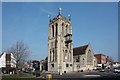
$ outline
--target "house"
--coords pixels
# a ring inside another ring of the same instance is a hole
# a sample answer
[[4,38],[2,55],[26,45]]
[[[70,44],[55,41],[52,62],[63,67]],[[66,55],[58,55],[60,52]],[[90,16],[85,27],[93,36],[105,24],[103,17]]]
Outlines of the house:
[[97,65],[96,58],[94,57],[94,53],[90,44],[88,44],[86,45],[74,48],[73,49],[73,61],[74,59],[73,64],[73,68],[74,70],[72,71],[82,71],[91,70],[95,69]]
[[112,68],[114,60],[113,62],[113,59],[111,57],[107,56],[106,59],[106,68]]
[[23,66],[22,70],[25,72],[29,72],[29,68],[30,66],[27,62],[23,64]]
[[97,60],[97,64],[99,65],[96,66],[103,68],[107,67],[106,66],[107,61],[106,56],[105,54],[97,54],[93,55],[95,56]]
[[0,55],[0,69],[2,69],[2,72],[5,73],[9,73],[14,71],[16,67],[16,60],[13,54],[12,53],[8,53],[4,52]]
[[33,68],[33,72],[36,71],[40,71],[40,61],[36,60],[32,61],[33,65],[32,63]]
[[48,58],[47,56],[45,59],[46,60],[41,60],[40,63],[40,71],[47,71],[48,69],[48,64],[47,66],[48,62],[47,64],[48,60],[47,62]]

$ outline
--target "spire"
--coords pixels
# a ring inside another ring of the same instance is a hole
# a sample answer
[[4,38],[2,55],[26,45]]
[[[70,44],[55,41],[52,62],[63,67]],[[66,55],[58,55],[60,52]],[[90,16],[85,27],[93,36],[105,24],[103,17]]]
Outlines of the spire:
[[59,8],[59,15],[61,15],[61,12],[62,8]]
[[48,15],[49,21],[51,21],[51,15]]
[[69,20],[71,20],[71,15],[69,13],[68,16]]

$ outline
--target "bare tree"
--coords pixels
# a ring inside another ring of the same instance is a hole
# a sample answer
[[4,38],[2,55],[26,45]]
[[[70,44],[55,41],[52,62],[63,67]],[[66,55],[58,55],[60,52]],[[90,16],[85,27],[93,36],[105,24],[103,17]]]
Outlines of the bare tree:
[[16,68],[19,69],[17,68],[22,67],[24,60],[25,62],[27,58],[28,60],[29,54],[30,52],[28,46],[27,48],[27,44],[26,46],[22,41],[20,42],[16,42],[16,44],[10,47],[7,51],[7,53],[13,53],[13,54],[16,59]]

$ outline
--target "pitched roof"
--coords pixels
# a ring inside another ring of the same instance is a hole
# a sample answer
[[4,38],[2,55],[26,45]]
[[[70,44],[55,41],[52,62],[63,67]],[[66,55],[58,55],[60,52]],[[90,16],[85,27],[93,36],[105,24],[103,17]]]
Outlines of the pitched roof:
[[44,59],[47,60],[48,60],[48,56]]
[[96,54],[93,56],[107,56],[104,54]]
[[0,53],[0,58],[4,53],[4,51],[1,55]]
[[83,46],[78,47],[74,48],[73,49],[73,56],[78,55],[85,54],[85,51],[88,46],[89,45],[85,45]]

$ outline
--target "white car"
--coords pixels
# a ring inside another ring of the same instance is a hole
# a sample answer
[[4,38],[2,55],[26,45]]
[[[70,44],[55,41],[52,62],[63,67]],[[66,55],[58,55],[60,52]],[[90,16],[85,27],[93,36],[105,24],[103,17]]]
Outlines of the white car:
[[120,68],[115,68],[114,71],[116,73],[120,73]]
[[105,70],[103,69],[101,69],[100,72],[105,72]]

